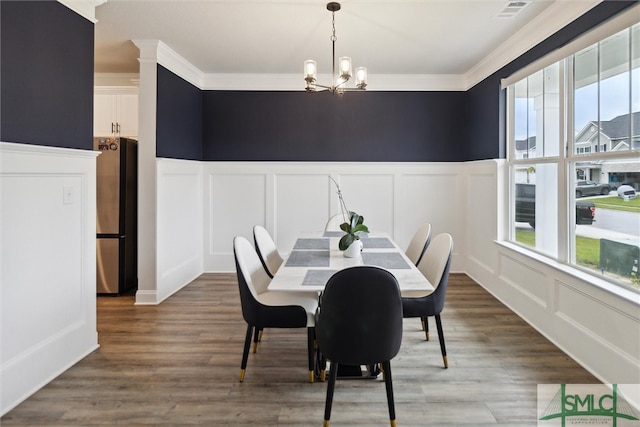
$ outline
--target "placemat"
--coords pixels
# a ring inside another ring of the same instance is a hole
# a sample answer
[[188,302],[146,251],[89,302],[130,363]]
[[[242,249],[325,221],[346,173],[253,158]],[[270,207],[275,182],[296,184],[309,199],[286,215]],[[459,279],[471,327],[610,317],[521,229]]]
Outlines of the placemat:
[[326,284],[329,279],[333,274],[337,272],[337,270],[308,270],[301,285],[314,286],[322,286]]
[[327,238],[299,238],[296,242],[293,249],[313,249],[330,250],[330,240]]
[[330,237],[340,237],[344,235],[346,233],[343,231],[326,231],[323,233],[323,237],[329,238]]
[[384,237],[371,237],[373,238],[366,237],[361,238],[364,248],[394,248],[393,244],[388,238]]
[[378,266],[383,268],[392,269],[409,269],[410,267],[404,259],[401,254],[394,252],[363,252],[362,255],[363,263],[366,265],[371,265]]
[[286,263],[286,266],[293,267],[328,267],[330,264],[330,254],[329,250],[303,250],[295,251],[294,249],[291,253]]

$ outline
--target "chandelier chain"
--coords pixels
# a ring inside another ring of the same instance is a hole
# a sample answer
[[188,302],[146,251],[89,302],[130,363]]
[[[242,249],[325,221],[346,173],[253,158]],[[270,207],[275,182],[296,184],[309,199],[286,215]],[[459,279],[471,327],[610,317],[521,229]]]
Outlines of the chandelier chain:
[[335,12],[332,12],[332,35],[330,39],[333,43],[334,42],[337,40],[335,26]]

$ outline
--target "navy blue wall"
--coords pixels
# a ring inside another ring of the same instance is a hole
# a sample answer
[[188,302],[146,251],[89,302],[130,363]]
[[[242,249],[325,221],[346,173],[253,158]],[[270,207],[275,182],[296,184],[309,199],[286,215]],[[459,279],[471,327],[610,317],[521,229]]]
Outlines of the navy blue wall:
[[464,144],[465,128],[467,121],[465,92],[348,92],[341,96],[329,93],[279,92],[209,91],[204,93],[203,112],[204,160],[229,161],[401,161],[461,161],[464,155],[461,148]]
[[203,92],[199,89],[158,64],[157,71],[157,115],[156,152],[158,157],[173,158],[193,160],[201,160],[203,148],[202,138],[203,126],[202,102]]
[[637,1],[616,1],[603,2],[550,37],[537,45],[469,90],[468,95],[468,117],[466,141],[465,160],[476,160],[506,157],[506,129],[505,116],[506,90],[500,90],[500,80],[514,73],[514,72],[554,50],[567,44],[584,33],[630,6],[637,4]]
[[1,1],[0,3],[0,137],[1,141],[84,149],[92,150],[93,124],[93,92],[94,24],[56,1]]

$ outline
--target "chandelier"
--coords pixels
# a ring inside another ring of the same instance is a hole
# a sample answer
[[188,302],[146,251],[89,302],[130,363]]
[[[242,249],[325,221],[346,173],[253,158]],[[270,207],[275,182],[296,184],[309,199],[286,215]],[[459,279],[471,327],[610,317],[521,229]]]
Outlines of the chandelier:
[[330,2],[325,6],[332,14],[332,34],[331,38],[332,44],[332,81],[331,86],[323,85],[316,83],[317,77],[317,64],[315,60],[306,60],[304,63],[304,70],[307,92],[313,92],[330,91],[336,93],[341,93],[346,90],[365,90],[367,83],[367,70],[364,66],[356,68],[355,81],[355,88],[349,88],[345,87],[346,82],[352,77],[351,57],[340,57],[338,60],[338,67],[336,71],[335,43],[337,39],[335,33],[335,13],[341,9],[340,3],[334,2]]

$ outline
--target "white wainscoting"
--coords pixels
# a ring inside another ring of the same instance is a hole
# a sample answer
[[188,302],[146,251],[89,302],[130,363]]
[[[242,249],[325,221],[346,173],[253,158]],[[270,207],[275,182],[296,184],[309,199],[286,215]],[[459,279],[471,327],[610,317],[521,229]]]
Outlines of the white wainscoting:
[[0,142],[0,240],[1,244],[0,327],[0,400],[2,415],[98,347],[96,320],[96,152]]
[[[402,247],[406,247],[418,226],[425,222],[431,222],[435,233],[450,232],[456,242],[462,239],[460,232],[464,211],[460,209],[460,190],[466,181],[464,164],[452,163],[324,163],[264,162],[204,162],[205,238],[204,271],[235,271],[232,248],[233,237],[239,234],[252,240],[252,227],[256,224],[263,225],[272,235],[280,251],[288,254],[300,232],[322,230],[329,216],[340,212],[336,188],[329,176],[333,177],[339,184],[348,209],[360,213],[371,230],[388,233]],[[454,249],[453,269],[461,272],[460,253],[457,245]]]
[[197,277],[203,272],[203,205],[202,162],[168,159],[157,159],[157,166],[157,225],[157,276],[156,303],[160,302],[176,292]]

